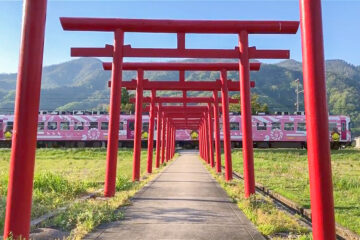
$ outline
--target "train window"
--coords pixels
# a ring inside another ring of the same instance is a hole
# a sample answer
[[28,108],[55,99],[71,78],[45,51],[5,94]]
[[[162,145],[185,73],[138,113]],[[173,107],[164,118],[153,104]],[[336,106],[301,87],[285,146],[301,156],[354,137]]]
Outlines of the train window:
[[257,126],[257,130],[267,130],[267,124],[263,122],[264,123],[259,123],[258,121]]
[[13,122],[9,122],[11,121],[7,122],[6,128],[5,132],[10,131],[14,130],[13,129]]
[[43,131],[45,127],[45,126],[44,122],[38,122],[38,129],[37,127],[38,131]]
[[332,122],[330,123],[329,124],[329,130],[330,132],[339,130],[337,128],[337,123]]
[[231,122],[230,125],[230,130],[234,131],[235,130],[239,130],[240,129],[239,124],[238,122]]
[[149,123],[145,122],[144,122],[142,126],[142,131],[144,131],[148,132],[149,128]]
[[89,127],[89,129],[98,129],[98,122],[90,122]]
[[74,130],[84,130],[84,123],[82,122],[75,122],[74,125]]
[[108,122],[101,122],[101,130],[108,130]]
[[299,122],[297,125],[297,131],[306,131],[306,123],[304,122]]
[[347,123],[343,122],[341,124],[341,131],[346,131],[346,124]]
[[294,123],[292,122],[287,122],[285,123],[284,124],[284,130],[289,131],[294,131]]
[[282,128],[281,127],[281,123],[279,122],[274,122],[270,125],[272,125],[271,128],[273,130]]
[[122,122],[120,122],[119,126],[119,130],[124,130],[124,123]]
[[48,122],[47,127],[48,130],[57,130],[57,122]]
[[70,130],[70,123],[68,122],[60,122],[60,130]]
[[128,125],[129,130],[133,131],[134,129],[134,121],[130,121],[129,120]]

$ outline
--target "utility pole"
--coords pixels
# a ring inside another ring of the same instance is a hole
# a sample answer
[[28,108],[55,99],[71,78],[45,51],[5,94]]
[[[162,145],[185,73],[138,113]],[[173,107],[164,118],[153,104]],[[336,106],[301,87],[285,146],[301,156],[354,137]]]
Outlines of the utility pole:
[[300,80],[298,79],[295,80],[295,81],[297,84],[296,90],[295,91],[297,95],[296,104],[295,102],[296,107],[296,111],[299,112],[299,93],[303,93],[304,92],[303,90],[299,91],[300,84]]

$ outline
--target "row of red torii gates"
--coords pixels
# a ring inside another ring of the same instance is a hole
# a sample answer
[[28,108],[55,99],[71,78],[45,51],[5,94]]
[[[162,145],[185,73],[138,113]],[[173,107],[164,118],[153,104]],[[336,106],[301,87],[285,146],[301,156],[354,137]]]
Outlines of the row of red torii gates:
[[[221,172],[219,129],[219,103],[221,102],[224,142],[225,168],[226,180],[231,180],[231,152],[228,108],[229,100],[228,91],[240,91],[242,122],[245,192],[247,197],[255,192],[254,185],[253,149],[251,123],[250,89],[251,85],[249,70],[258,70],[261,65],[248,62],[250,59],[273,58],[289,58],[289,50],[259,50],[248,45],[248,34],[296,34],[299,25],[299,21],[222,21],[176,20],[113,19],[95,18],[60,18],[64,30],[77,31],[97,31],[114,33],[114,45],[107,45],[103,48],[72,48],[71,56],[113,57],[112,63],[104,63],[104,69],[111,70],[110,115],[106,165],[105,196],[112,197],[115,192],[116,169],[121,99],[121,88],[136,89],[136,97],[133,180],[138,180],[140,176],[140,162],[142,103],[149,102],[150,122],[148,169],[148,173],[152,171],[153,128],[157,117],[157,140],[155,166],[159,167],[160,163],[171,159],[175,152],[175,129],[198,129],[200,156]],[[29,238],[34,166],[43,54],[47,0],[25,0],[15,110],[15,115],[4,233],[5,238],[11,236]],[[335,239],[335,228],[330,153],[328,141],[328,117],[324,71],[324,56],[322,30],[321,0],[300,0],[300,14],[303,57],[305,107],[306,115],[313,235],[314,239],[321,240]],[[177,48],[170,49],[136,48],[124,44],[124,32],[177,33]],[[185,35],[193,33],[216,34],[237,34],[239,38],[239,46],[232,49],[185,49]],[[208,58],[239,59],[239,64],[216,63],[212,64],[198,63],[123,63],[123,57],[160,58]],[[185,71],[220,71],[220,80],[200,82],[185,81]],[[162,71],[179,71],[179,82],[144,80],[144,72],[149,70]],[[184,92],[182,99],[156,97],[156,90],[175,90]],[[205,98],[188,98],[186,91],[213,91],[213,97]],[[137,70],[137,79],[129,82],[122,82],[122,70]],[[231,70],[239,70],[240,83],[227,79],[227,72]],[[184,103],[184,106],[162,106],[170,102]],[[151,90],[151,99],[143,97],[143,90]],[[191,103],[204,103],[208,106],[186,106]],[[215,158],[214,160],[213,138],[215,134]],[[221,100],[217,95],[221,91]]]
[[[148,174],[152,171],[153,142],[154,136],[154,125],[155,117],[157,120],[157,128],[156,165],[157,167],[161,155],[161,162],[164,162],[164,151],[166,150],[165,161],[169,160],[168,152],[174,147],[175,141],[171,146],[167,145],[167,139],[172,139],[173,132],[177,129],[188,129],[199,130],[203,122],[208,135],[203,142],[206,143],[206,159],[210,163],[214,163],[213,140],[213,125],[215,125],[215,143],[217,164],[221,164],[220,140],[219,115],[219,103],[218,92],[221,91],[222,96],[221,100],[223,123],[223,132],[225,159],[225,173],[227,181],[232,179],[230,130],[229,125],[229,103],[235,103],[239,101],[234,99],[229,99],[228,95],[228,91],[240,91],[239,84],[240,83],[227,79],[227,71],[233,71],[238,70],[239,66],[237,63],[130,63],[123,63],[123,70],[133,70],[137,69],[137,80],[133,80],[129,82],[123,82],[122,86],[130,90],[136,90],[136,99],[131,99],[135,104],[134,160],[134,165],[133,180],[139,180],[140,174],[140,160],[142,124],[142,110],[143,103],[150,103],[150,107],[144,110],[149,113],[148,157],[147,166]],[[144,74],[144,70],[153,71],[179,71],[179,82],[169,81],[150,81],[143,79]],[[212,81],[185,81],[185,71],[220,71],[220,80]],[[183,97],[179,98],[169,97],[156,97],[156,90],[171,90],[182,91]],[[213,97],[209,98],[192,97],[187,97],[187,91],[198,91],[200,90],[213,92]],[[255,192],[255,179],[246,179],[247,185],[246,197]],[[115,185],[111,185],[111,188],[105,188],[105,196],[112,196],[115,192]],[[260,68],[260,63],[250,63],[250,70],[258,71]],[[90,56],[92,49],[82,49],[82,56]],[[143,98],[143,90],[151,91],[151,98]],[[167,103],[181,103],[185,106],[162,106]],[[109,63],[103,63],[105,71],[113,69]],[[187,104],[194,104],[199,103],[207,104],[209,106],[187,106]],[[269,57],[272,52],[280,56],[280,54],[276,51],[267,52]],[[288,51],[280,51],[280,53],[284,52],[284,57],[289,56]],[[106,180],[115,182],[115,178]],[[250,86],[254,86],[254,82],[251,82]],[[113,171],[112,167],[106,171]],[[221,168],[217,168],[218,172],[221,172]],[[81,54],[77,53],[77,57]],[[136,64],[136,68],[132,66]]]

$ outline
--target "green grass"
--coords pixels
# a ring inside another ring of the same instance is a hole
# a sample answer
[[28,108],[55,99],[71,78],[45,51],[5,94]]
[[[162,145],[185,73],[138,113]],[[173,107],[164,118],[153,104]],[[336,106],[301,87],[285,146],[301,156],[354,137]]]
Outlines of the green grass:
[[[254,149],[254,160],[256,181],[264,185],[270,189],[301,205],[306,208],[310,208],[310,199],[307,154],[306,150],[288,149]],[[360,235],[360,151],[353,149],[346,149],[331,152],[334,192],[335,210],[336,222],[345,227],[350,229]],[[243,173],[243,161],[241,149],[239,150],[234,150],[232,154],[233,164],[233,170],[240,173]]]
[[[244,188],[243,181],[235,179],[230,182],[226,182],[223,175],[216,174],[214,169],[207,166],[208,169],[219,183],[247,217],[251,221],[255,224],[258,230],[264,235],[272,239],[299,239],[303,240],[312,239],[308,229],[301,225],[297,219],[289,215],[283,211],[278,210],[269,198],[266,198],[258,194],[253,195],[251,198],[247,199],[244,196]],[[285,234],[285,237],[281,237],[281,234]]]
[[[102,183],[105,176],[106,149],[37,149],[36,158],[32,211],[32,219],[36,218],[50,211],[69,204],[75,199],[90,192],[93,192],[103,187]],[[87,207],[93,209],[97,215],[91,222],[96,225],[100,222],[117,218],[114,214],[109,214],[108,210],[112,212],[119,202],[119,200],[110,207],[106,207],[111,203],[98,204],[93,205],[86,203],[81,206],[82,203],[76,203],[70,208],[74,210],[71,213],[67,211],[69,218],[62,217],[68,222],[58,223],[54,224],[67,230],[91,219],[84,210]],[[130,182],[132,171],[132,167],[133,151],[129,149],[119,149],[118,155],[117,174],[118,175],[116,189],[122,193],[122,195],[120,203],[124,201],[142,185],[137,183]],[[6,201],[10,149],[0,149],[0,231],[3,231],[4,218]],[[146,170],[146,160],[147,152],[142,150],[141,161],[141,173],[144,174]],[[79,214],[80,208],[83,215]],[[84,229],[90,229],[89,226]],[[74,222],[74,218],[78,219]]]
[[123,218],[123,212],[118,210],[120,206],[124,206],[129,204],[129,199],[150,180],[151,180],[160,169],[156,169],[153,174],[148,176],[140,182],[130,182],[122,177],[118,176],[116,187],[117,191],[114,197],[106,199],[101,197],[93,198],[86,201],[73,203],[66,211],[47,221],[42,226],[52,226],[60,229],[64,231],[69,231],[70,233],[69,239],[80,239],[97,226],[102,223],[119,220]]

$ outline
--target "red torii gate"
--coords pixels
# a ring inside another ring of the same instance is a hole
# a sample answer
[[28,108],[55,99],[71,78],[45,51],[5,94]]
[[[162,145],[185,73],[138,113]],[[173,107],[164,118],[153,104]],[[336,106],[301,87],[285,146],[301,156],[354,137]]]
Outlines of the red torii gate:
[[[192,58],[240,58],[240,79],[245,78],[241,83],[242,100],[243,114],[242,123],[247,125],[243,129],[243,134],[247,139],[243,142],[245,147],[243,148],[244,158],[245,195],[248,196],[255,192],[255,180],[253,162],[252,146],[250,92],[249,67],[249,58],[289,58],[289,51],[283,50],[258,50],[255,48],[248,49],[247,33],[296,33],[298,26],[298,22],[278,22],[274,21],[250,22],[230,21],[203,21],[159,20],[142,20],[138,19],[133,21],[126,19],[97,19],[61,18],[64,29],[71,30],[112,31],[110,30],[120,29],[132,32],[160,32],[177,33],[178,39],[178,44],[177,49],[147,49],[141,48],[135,49],[128,45],[123,48],[124,57],[175,57],[179,58],[183,57]],[[185,32],[190,33],[240,33],[246,38],[244,43],[241,39],[239,43],[241,52],[237,47],[233,50],[188,49],[185,49]],[[114,51],[112,45],[106,45],[105,48],[72,48],[72,56],[88,56],[90,50],[92,56],[106,56],[111,57]],[[225,148],[225,156],[231,160],[231,149]],[[226,180],[232,180],[232,174],[226,171]],[[203,90],[203,83],[198,90]],[[209,28],[208,24],[215,24]],[[220,22],[222,26],[216,26]],[[228,169],[231,170],[231,163]],[[90,21],[93,25],[89,26]],[[163,82],[161,86],[165,86]],[[225,129],[229,126],[225,125]],[[134,157],[138,157],[135,153]],[[140,96],[139,101],[142,101]]]
[[[212,131],[212,122],[210,116],[211,111],[211,107],[207,107],[201,106],[202,107],[191,106],[192,110],[191,117],[197,117],[201,118],[200,124],[196,124],[194,127],[199,128],[200,134],[199,138],[200,154],[203,159],[214,168],[213,148],[213,144],[211,144],[213,141],[212,136],[213,138]],[[172,113],[172,117],[180,117],[184,114],[190,114],[186,111],[179,113],[179,111],[184,110],[190,107],[171,106],[167,108],[168,112],[170,109],[175,112]],[[215,145],[219,148],[216,147],[217,152],[217,156],[221,159],[220,154],[220,139],[218,134],[216,137]],[[221,170],[221,160],[216,160],[216,168],[219,173]],[[232,99],[232,102],[238,102],[234,99]],[[186,127],[187,125],[181,126]],[[197,113],[199,115],[194,115]],[[200,125],[197,127],[195,126]]]
[[[207,107],[201,106],[162,106],[160,102],[159,105],[159,110],[156,112],[160,113],[161,118],[159,119],[163,120],[167,118],[199,118],[203,117],[203,112],[208,110]],[[163,128],[161,129],[160,130],[163,135],[161,142],[162,140],[167,138],[165,136],[164,138],[165,131],[163,130],[164,124],[162,126]],[[151,108],[147,107],[146,106],[145,111],[147,111]],[[156,152],[160,152],[158,148]]]
[[[204,112],[200,114],[200,118],[199,120],[195,120],[192,124],[192,128],[190,129],[197,129],[199,132],[199,147],[200,155],[207,163],[211,165],[211,167],[214,167],[213,148],[213,136],[211,116],[210,115],[211,113],[210,106],[208,112]],[[183,120],[184,121],[180,121],[178,127],[183,128],[189,128],[189,126],[188,122]],[[217,169],[221,169],[221,163],[222,162],[218,161],[216,163],[216,167],[217,171],[222,171]],[[220,146],[220,142],[218,138],[216,142]],[[217,156],[219,156],[218,152],[217,151]],[[173,122],[175,121],[174,119]]]
[[[247,106],[247,108],[242,107],[242,111],[243,115],[242,120],[242,125],[247,127],[242,127],[243,135],[244,170],[245,184],[245,196],[247,197],[251,194],[255,193],[255,180],[253,162],[253,148],[251,128],[251,117],[250,94],[250,86],[254,86],[254,83],[250,82],[249,77],[249,71],[244,71],[240,71],[240,79],[247,79],[249,85],[243,84],[241,90],[241,96],[249,96],[246,98],[242,98],[242,106]],[[185,82],[183,71],[180,75],[180,80],[178,86],[174,81],[160,82],[142,81],[143,87],[145,85],[147,89],[166,90],[175,90],[175,84],[178,88],[176,90],[192,89],[193,90],[211,90],[213,83],[209,82],[197,82],[193,81]],[[186,63],[181,66],[180,71],[188,70],[185,68],[189,68],[192,70],[214,70],[221,70],[221,79],[226,79],[226,70],[236,70],[237,64],[228,64],[228,68],[222,67],[220,63],[213,64],[207,68],[205,63],[198,64],[198,66]],[[179,70],[177,67],[177,63],[171,63],[171,65],[167,66],[163,63],[140,63],[137,68],[134,62],[130,69],[133,70],[146,68],[148,70],[164,70],[168,71]],[[277,58],[289,58],[289,52],[285,50],[263,50],[257,53],[257,58],[268,58],[272,57]],[[225,147],[225,157],[230,160],[224,162],[229,163],[226,173],[226,180],[231,180],[232,178],[231,164],[231,151],[229,147]],[[258,70],[259,65],[253,63],[249,65],[249,59],[252,55],[247,55],[246,60],[242,60],[243,64],[245,64],[245,69]],[[129,89],[136,89],[137,84],[136,80],[129,82],[124,82],[123,86]],[[81,49],[73,49],[73,54],[84,54],[88,51],[94,51],[94,49],[83,48]],[[226,83],[230,85],[229,90],[236,88],[235,82],[229,81]],[[110,63],[104,63],[103,65],[105,70],[111,70],[112,68]],[[230,145],[230,140],[227,139],[223,142]],[[222,94],[227,95],[227,91],[223,89]],[[227,108],[228,107],[224,107],[224,113]],[[225,87],[225,82],[221,80]],[[243,83],[247,81],[240,81],[240,83]],[[225,130],[229,127],[225,125]],[[109,46],[107,48],[112,49]]]
[[[142,94],[143,90],[181,90],[185,91],[194,90],[216,90],[221,88],[223,94],[227,95],[227,90],[235,91],[239,91],[239,87],[238,83],[231,81],[225,81],[222,76],[226,76],[226,71],[237,70],[238,65],[234,63],[172,63],[167,66],[166,63],[122,63],[122,70],[137,70],[138,76],[138,81],[134,80],[127,82],[123,82],[121,86],[131,89],[136,89],[136,119],[141,119]],[[185,81],[184,70],[199,71],[211,71],[220,70],[224,72],[221,76],[221,80],[204,82]],[[144,78],[144,69],[149,70],[153,70],[172,71],[176,70],[180,73],[178,82],[170,81],[149,81]],[[224,146],[226,170],[226,180],[231,180],[232,178],[230,134],[229,127],[225,123],[224,131]],[[108,56],[108,50],[114,48],[108,44],[105,48],[72,48],[71,52],[72,56]],[[289,51],[285,50],[258,50],[252,48],[258,56],[262,55],[267,58],[272,56],[280,58],[289,56]],[[141,131],[137,130],[134,137],[134,166],[138,166],[140,159],[141,135]],[[111,181],[115,182],[116,178],[116,173],[112,167],[117,163],[107,163],[106,176],[113,176],[106,178],[106,182]],[[224,123],[228,122],[228,103],[224,101],[223,113]],[[134,167],[133,172],[133,180],[139,180],[139,173],[140,169]],[[260,63],[250,63],[250,70],[258,71],[260,68]],[[110,63],[103,63],[104,70],[112,70]],[[111,192],[115,192],[115,183],[110,183],[105,185],[114,188]],[[141,124],[139,120],[137,125],[135,122],[135,129],[141,129]],[[108,154],[107,162],[117,160],[110,158]],[[251,86],[254,87],[255,83],[251,81]],[[107,192],[107,188],[105,186],[105,196]],[[108,147],[112,146],[109,142]],[[108,153],[114,151],[108,150]],[[118,137],[113,134],[114,138]],[[154,125],[150,123],[152,128]],[[110,135],[110,127],[109,129],[109,137]],[[111,81],[108,85],[111,86]],[[156,92],[151,92],[155,94]],[[111,119],[111,110],[110,117]]]
[[[236,58],[240,59],[239,65],[240,71],[239,75],[241,88],[242,111],[243,137],[244,170],[245,192],[245,196],[255,193],[255,179],[253,161],[253,153],[251,125],[250,89],[249,70],[249,59],[254,58],[289,58],[289,51],[285,50],[258,50],[254,47],[248,49],[248,34],[261,33],[297,33],[298,22],[278,21],[248,21],[244,22],[238,21],[197,21],[175,20],[111,19],[71,18],[61,18],[62,25],[65,30],[96,31],[116,31],[118,30],[132,32],[158,32],[177,33],[178,40],[177,49],[162,49],[132,48],[130,44],[123,47],[122,57],[135,57],[198,58]],[[232,50],[196,49],[185,49],[185,33],[239,33],[239,48]],[[73,56],[103,56],[112,57],[115,52],[114,47],[106,44],[105,48],[73,48],[71,52]],[[231,159],[231,148],[224,148],[226,158]],[[232,180],[232,174],[226,171],[225,176],[226,180]],[[139,153],[134,153],[134,159],[138,157]],[[199,90],[203,90],[203,84],[199,86]],[[215,24],[209,28],[208,24]],[[227,169],[231,170],[231,163]],[[138,142],[138,137],[135,137],[135,141]],[[182,71],[180,79],[184,75]],[[165,86],[164,83],[158,87]],[[141,101],[141,97],[139,97],[139,104]],[[227,76],[222,73],[222,77]],[[225,125],[225,129],[229,127]],[[172,25],[170,28],[168,24]]]
[[[169,81],[154,81],[142,80],[142,90],[151,90],[153,95],[155,90],[180,90],[185,91],[194,90],[212,90],[219,89],[222,85],[220,80],[216,81],[198,82],[192,81],[186,82],[184,71],[217,71],[222,70],[233,71],[238,70],[238,63],[123,63],[123,70],[137,70],[141,69],[141,71],[147,70],[156,71],[179,71],[179,82]],[[88,56],[88,54],[93,54],[94,48],[72,48],[72,56]],[[225,159],[227,172],[228,180],[232,178],[230,150],[228,150]],[[135,79],[130,82],[123,82],[123,88],[141,90],[137,88],[138,83]],[[135,137],[134,152],[140,151],[138,147],[140,144],[140,131],[136,131]],[[239,91],[239,86],[237,82],[229,81],[228,80],[229,90],[234,91]],[[250,63],[250,70],[258,71],[260,68],[260,63]],[[226,149],[230,149],[230,131],[228,134],[224,134],[225,138],[229,139],[225,145]],[[104,70],[112,70],[112,63],[103,63]],[[134,163],[139,164],[139,154],[134,154]],[[148,163],[151,162],[152,154],[152,149],[148,151]],[[134,173],[133,180],[139,179],[139,174]],[[288,55],[287,51],[280,51],[279,57],[282,54]],[[220,152],[220,144],[216,144],[216,149]],[[226,111],[224,116],[228,116],[228,107],[225,107]],[[217,157],[219,164],[221,158],[219,153],[216,157]],[[152,129],[152,120],[150,120],[149,128]],[[137,91],[137,96],[141,96],[142,93]],[[149,148],[152,144],[152,141],[148,142]],[[251,86],[255,86],[255,82],[251,82]],[[103,51],[107,48],[112,48],[107,45]],[[136,167],[136,172],[139,173],[139,169]],[[135,113],[141,115],[138,110]],[[220,166],[216,170],[221,171]],[[139,97],[137,101],[141,101]]]
[[[138,75],[137,80],[133,79],[132,81],[123,82],[123,87],[136,90],[135,113],[134,155],[133,180],[139,180],[140,176],[140,171],[141,133],[142,123],[141,123],[143,96],[143,90],[151,90],[154,97],[156,96],[156,90],[182,90],[184,94],[183,97],[186,98],[185,91],[196,90],[212,91],[221,89],[226,96],[228,90],[239,91],[239,84],[230,80],[224,79],[213,81],[203,81],[199,82],[193,81],[185,81],[185,71],[222,71],[222,72],[238,70],[238,64],[234,63],[171,63],[167,65],[167,63],[147,63],[141,62],[139,63],[123,63],[123,70],[137,70]],[[231,149],[228,109],[228,101],[224,100],[222,104],[226,106],[223,108],[224,136],[225,162],[225,173],[227,181],[232,179]],[[149,81],[144,78],[144,70],[159,71],[179,71],[179,81]],[[72,55],[80,56],[89,56],[89,54],[93,56],[94,48],[72,48]],[[267,57],[274,55],[277,57],[285,56],[289,56],[288,51],[281,50],[275,51],[262,50]],[[250,63],[250,70],[258,71],[260,68],[260,63]],[[112,70],[112,65],[109,63],[103,63],[104,70]],[[152,162],[152,148],[148,153],[148,162]],[[149,129],[153,128],[153,121],[150,118]],[[149,147],[154,143],[148,142]],[[256,86],[253,81],[251,86]],[[108,85],[111,86],[111,81]],[[216,147],[217,151],[220,148]],[[150,115],[152,115],[150,108]],[[105,51],[106,48],[101,50]]]
[[[16,238],[21,237],[28,238],[30,227],[30,219],[37,126],[43,53],[47,0],[25,0],[19,67],[15,107],[14,129],[10,167],[4,234],[4,239],[11,235]],[[317,0],[300,0],[300,14],[302,38],[304,81],[304,90],[307,130],[308,153],[313,232],[314,240],[335,240],[335,227],[331,171],[330,150],[328,136],[328,114],[326,96],[321,1]],[[147,20],[127,20],[111,19],[106,21],[93,19],[78,19],[78,23],[68,25],[68,30],[110,31],[115,33],[115,44],[113,54],[113,67],[118,70],[113,71],[112,76],[113,82],[111,99],[113,104],[111,109],[112,121],[110,126],[112,130],[116,130],[115,120],[119,117],[119,109],[121,81],[121,64],[123,55],[131,56],[148,54],[165,55],[175,54],[185,56],[219,56],[219,50],[205,53],[201,50],[185,50],[184,32],[193,33],[240,33],[245,39],[240,42],[241,48],[245,53],[240,61],[246,66],[246,55],[250,55],[251,51],[246,51],[247,33],[266,33],[287,31],[298,24],[294,22],[289,25],[277,22],[206,21],[189,21]],[[178,33],[179,49],[157,51],[149,50],[144,52],[140,49],[134,49],[128,46],[123,46],[123,37],[124,31],[171,32]],[[75,19],[63,19],[68,23]],[[246,76],[246,68],[240,71]],[[234,54],[230,49],[227,56]],[[114,151],[108,154],[114,157]],[[112,143],[112,151],[116,143]],[[247,84],[245,79],[242,85]],[[248,95],[241,97],[247,99]]]
[[[185,119],[177,120],[177,119],[182,116],[177,113],[176,113],[175,117],[174,115],[171,122],[175,129],[183,129],[198,130],[200,135],[199,136],[199,147],[200,155],[209,165],[210,163],[213,168],[214,166],[213,158],[212,160],[207,158],[205,158],[205,154],[208,158],[211,153],[205,152],[205,150],[203,146],[204,140],[208,141],[210,140],[210,145],[212,141],[211,139],[207,138],[203,140],[202,136],[200,132],[202,130],[201,127],[203,121],[206,121],[206,112],[199,112],[199,116],[198,114],[199,119],[194,119],[194,114],[192,114],[192,120],[186,120],[186,117]],[[220,162],[216,162],[220,167],[221,168]],[[206,149],[207,152],[210,149]]]
[[[144,97],[142,103],[152,103],[148,110],[150,114],[149,125],[148,151],[148,162],[147,160],[148,166],[148,172],[151,172],[152,156],[152,152],[153,140],[153,133],[154,129],[152,126],[154,121],[155,115],[152,111],[153,111],[154,107],[153,107],[155,103],[183,103],[184,107],[172,108],[170,107],[165,108],[168,112],[170,108],[171,109],[181,110],[194,109],[194,108],[185,107],[189,103],[208,103],[208,111],[211,112],[211,103],[215,103],[215,98],[207,97],[155,97],[156,95],[152,91],[152,97]],[[217,172],[221,172],[221,164],[220,141],[220,135],[216,133],[215,138],[216,158],[217,168]],[[231,103],[237,103],[240,101],[236,99],[229,99],[228,101]],[[219,128],[219,119],[214,119],[218,130]],[[136,145],[134,143],[134,152],[138,150]],[[211,154],[211,162],[214,163],[213,154]],[[136,102],[136,100],[132,98],[129,102]],[[212,143],[209,151],[213,151],[213,147]],[[214,105],[214,110],[219,108],[217,105]],[[141,130],[135,128],[135,133],[136,131],[140,132]],[[211,127],[212,125],[212,121],[209,117],[209,125],[211,120]],[[140,161],[134,161],[137,165]],[[178,115],[179,113],[177,112],[172,115]],[[212,129],[210,127],[209,131],[212,133]],[[192,113],[191,118],[194,118],[194,115]],[[185,116],[190,113],[186,112]],[[212,138],[213,136],[211,133],[210,137]],[[184,112],[179,114],[184,115]],[[213,141],[210,138],[211,144]],[[160,138],[157,138],[158,142]],[[160,131],[160,128],[157,129]],[[159,152],[157,149],[157,153]],[[138,169],[138,167],[135,168]]]
[[[156,153],[156,159],[155,166],[157,169],[160,165],[160,156],[162,164],[164,161],[164,151],[165,145],[163,145],[165,137],[165,116],[163,116],[164,112],[157,110],[160,108],[161,110],[161,104],[160,102],[158,108],[154,105],[153,109],[154,113],[154,117],[156,113],[157,115],[157,132]],[[197,113],[191,113],[185,112],[181,113],[178,112],[174,113],[168,113],[165,115],[172,117],[183,117],[191,114],[192,117],[201,117],[202,115],[198,116]],[[148,154],[147,169],[148,173],[152,171],[152,155]],[[152,106],[145,108],[145,111],[151,111]],[[148,144],[148,148],[153,144],[153,140],[151,144],[149,140]],[[154,138],[150,138],[150,134],[148,139],[152,139]],[[151,148],[148,150],[150,153],[150,149],[153,150]],[[193,127],[192,125],[191,128]]]
[[[170,127],[171,122],[170,121],[170,117],[178,116],[178,114],[182,112],[184,114],[189,114],[189,113],[194,116],[201,113],[200,117],[204,111],[207,111],[207,107],[199,106],[190,106],[186,107],[182,106],[163,106],[159,109],[162,113],[162,127],[161,152],[161,163],[162,163],[169,160],[168,150],[166,150],[166,156],[164,155],[165,151],[165,149],[169,149],[168,140],[168,136],[165,136],[165,130],[167,135],[168,135]],[[166,140],[166,147],[165,144],[165,138]],[[165,127],[166,124],[166,129]]]
[[[223,96],[227,96],[228,96],[228,90],[233,91],[239,91],[239,84],[226,78],[226,71],[236,70],[238,65],[233,63],[197,63],[193,64],[185,63],[171,63],[168,67],[163,63],[140,63],[137,69],[134,63],[131,63],[126,66],[128,70],[138,70],[138,80],[141,76],[140,82],[134,79],[128,82],[123,82],[123,87],[130,89],[136,89],[136,106],[141,106],[143,100],[142,94],[143,90],[151,90],[153,95],[157,93],[153,90],[182,90],[184,99],[186,97],[185,92],[193,90],[214,91],[213,96],[217,95],[216,90],[221,90]],[[229,123],[228,104],[227,97],[222,102],[223,109],[224,135],[225,169],[226,181],[232,180],[231,144]],[[172,71],[176,70],[180,72],[179,81],[150,81],[143,79],[143,73],[144,69],[149,70],[159,70]],[[221,70],[220,76],[221,80],[211,81],[203,81],[199,82],[195,81],[185,81],[184,70],[190,70],[194,71],[198,70],[207,71]],[[140,162],[140,151],[139,146],[141,146],[141,131],[135,129],[141,129],[141,126],[135,125],[134,152],[138,152],[134,156],[134,165],[138,165]],[[260,68],[260,63],[250,63],[250,70],[258,71]],[[141,119],[141,108],[135,108],[136,119]],[[139,169],[136,169],[133,175],[133,180],[139,180]],[[103,64],[105,70],[113,68],[107,63]],[[220,144],[216,144],[216,150],[220,152]],[[219,163],[221,158],[220,154],[216,156]],[[88,51],[93,51],[90,49],[82,49],[83,52]],[[251,86],[254,87],[255,83],[251,81]],[[217,170],[220,171],[221,167],[217,167]],[[215,128],[219,133],[219,127]]]
[[[171,63],[168,67],[163,63],[140,63],[136,69],[135,63],[131,63],[126,66],[126,69],[131,70],[137,69],[138,75],[137,80],[133,79],[132,81],[123,82],[123,87],[136,90],[136,100],[135,119],[139,122],[141,118],[141,107],[143,100],[143,90],[151,90],[152,94],[156,95],[155,90],[182,90],[185,95],[185,91],[194,91],[199,90],[210,91],[221,90],[223,94],[227,96],[227,90],[239,91],[239,83],[223,78],[226,71],[237,70],[237,64],[231,63],[197,63],[193,64],[185,63]],[[223,106],[224,140],[225,164],[225,174],[227,180],[232,180],[231,150],[230,129],[229,131],[228,100],[222,102]],[[188,70],[197,71],[195,70],[209,71],[220,70],[224,72],[221,76],[221,80],[213,81],[203,81],[199,82],[195,81],[185,81],[184,70]],[[179,81],[150,81],[143,79],[144,73],[144,69],[149,70],[159,70],[172,71],[176,70],[180,72]],[[133,180],[138,180],[140,172],[138,166],[140,162],[141,130],[141,123],[135,124],[134,147],[134,165]],[[249,68],[257,72],[260,68],[260,63],[252,63]],[[105,70],[113,68],[107,63],[103,64]],[[93,49],[82,49],[83,54],[93,51]],[[149,154],[147,160],[151,160]],[[220,155],[216,157],[220,161]],[[217,151],[219,148],[217,145],[216,147]],[[183,98],[187,98],[184,94]],[[255,82],[251,85],[254,86]],[[151,129],[150,125],[150,121],[149,128]]]

